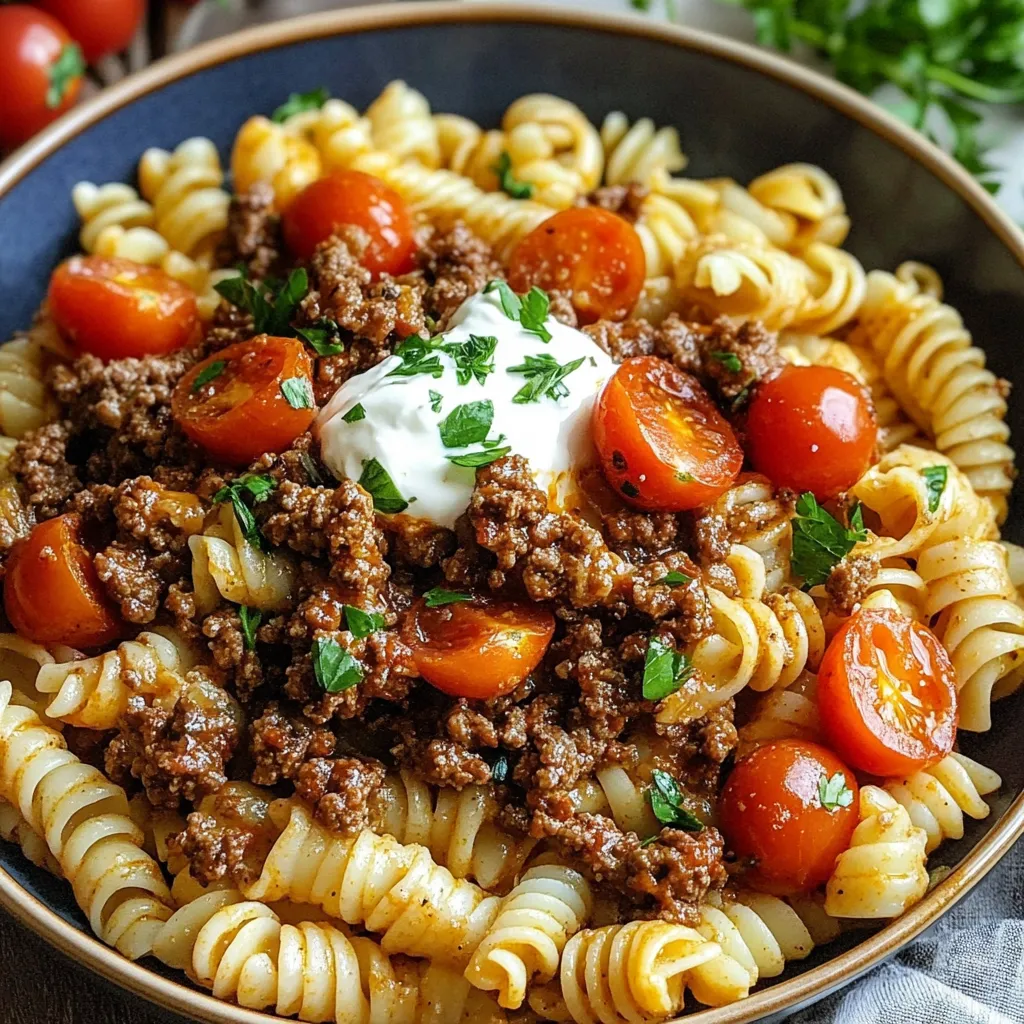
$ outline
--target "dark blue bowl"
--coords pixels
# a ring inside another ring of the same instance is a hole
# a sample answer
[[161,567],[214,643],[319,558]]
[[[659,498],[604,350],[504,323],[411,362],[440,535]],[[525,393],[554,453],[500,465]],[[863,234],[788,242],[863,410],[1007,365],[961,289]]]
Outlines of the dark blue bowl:
[[[612,108],[679,127],[693,177],[728,176],[744,181],[785,162],[806,161],[821,165],[839,180],[854,223],[848,246],[867,267],[893,268],[906,258],[934,264],[997,373],[1023,385],[1017,341],[1024,314],[1024,237],[959,166],[863,98],[787,61],[724,39],[642,21],[515,6],[433,3],[392,5],[316,16],[232,36],[160,63],[76,110],[0,167],[0,339],[29,324],[55,262],[74,249],[77,226],[69,192],[76,181],[133,180],[137,160],[146,146],[172,147],[188,136],[209,135],[227,153],[237,127],[251,114],[273,110],[288,93],[326,85],[332,93],[364,108],[390,79],[401,76],[427,95],[435,109],[463,113],[485,124],[496,123],[511,99],[543,90],[572,99],[597,121]],[[1024,723],[1020,699],[1001,705],[1000,726],[988,735],[965,737],[965,749],[1000,772],[1006,782],[988,821],[971,823],[965,840],[942,848],[954,872],[909,914],[868,938],[859,932],[788,968],[785,977],[733,1007],[694,1014],[688,1021],[733,1024],[790,1012],[850,981],[929,926],[945,908],[970,889],[1024,831],[1024,766],[1010,722]],[[67,888],[28,866],[12,848],[0,844],[0,902],[55,944],[109,978],[169,1007],[213,1021],[267,1021],[265,1016],[220,1003],[148,967],[129,964],[90,938]],[[1024,436],[1024,401],[1010,406],[1014,435]],[[1019,542],[1018,499],[1011,513],[1008,535]]]

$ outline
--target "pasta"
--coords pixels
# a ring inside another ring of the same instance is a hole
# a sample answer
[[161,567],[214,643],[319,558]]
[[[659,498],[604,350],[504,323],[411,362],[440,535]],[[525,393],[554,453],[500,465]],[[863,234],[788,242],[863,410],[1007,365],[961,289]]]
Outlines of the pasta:
[[670,126],[657,129],[651,118],[640,118],[631,124],[624,113],[616,111],[608,114],[601,126],[600,137],[604,152],[604,181],[610,185],[638,184],[651,185],[656,172],[674,173],[686,168],[686,159],[681,149],[678,131]]
[[838,184],[821,168],[806,163],[795,163],[779,167],[749,182],[748,191],[752,197],[767,208],[792,215],[797,219],[798,227],[794,237],[787,247],[797,249],[815,243],[837,246],[841,245],[849,231],[850,221],[846,213],[844,201]]
[[19,847],[27,860],[57,876],[61,875],[60,866],[49,850],[43,838],[32,827],[13,805],[0,798],[0,838]]
[[322,163],[319,151],[313,144],[295,131],[289,131],[264,117],[256,116],[247,121],[236,137],[232,151],[230,164],[235,190],[245,192],[258,182],[268,184],[273,190],[278,209],[283,209],[307,185],[320,176]]
[[46,382],[46,371],[54,360],[37,338],[34,331],[27,336],[15,338],[0,347],[0,432],[7,437],[18,438],[42,426],[53,418],[56,408]]
[[779,689],[769,693],[758,702],[749,720],[740,729],[736,755],[741,758],[765,743],[785,739],[799,739],[818,743],[822,740],[820,720],[814,694],[813,677],[809,677],[812,682],[808,685],[806,676],[787,689]]
[[431,168],[439,167],[440,154],[436,128],[432,119],[429,104],[424,96],[401,81],[392,81],[365,111],[370,125],[372,142],[376,148],[392,154],[399,160],[414,159]]

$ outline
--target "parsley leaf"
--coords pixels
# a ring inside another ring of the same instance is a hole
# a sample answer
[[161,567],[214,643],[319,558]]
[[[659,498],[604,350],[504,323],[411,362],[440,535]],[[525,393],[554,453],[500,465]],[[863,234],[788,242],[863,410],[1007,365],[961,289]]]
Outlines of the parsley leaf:
[[363,469],[358,483],[371,495],[375,509],[383,513],[391,514],[400,513],[408,507],[409,502],[403,497],[387,471],[375,457],[362,462]]
[[948,478],[948,468],[945,464],[922,468],[921,473],[924,478],[928,495],[928,510],[933,513],[938,509]]
[[820,802],[822,807],[827,810],[832,811],[840,807],[847,807],[851,805],[853,800],[853,792],[846,785],[844,772],[837,772],[830,778],[823,773],[819,779],[818,792]]
[[323,85],[305,93],[290,93],[286,102],[276,108],[271,116],[271,120],[276,123],[282,123],[294,115],[322,108],[330,97],[330,93]]
[[472,600],[472,596],[466,593],[453,591],[440,587],[436,587],[427,591],[423,596],[426,607],[433,608],[449,604],[463,602],[467,602]]
[[191,393],[195,394],[204,386],[221,375],[227,366],[227,362],[223,360],[217,360],[206,367],[198,374],[191,388]]
[[738,355],[732,352],[720,351],[714,351],[710,355],[722,365],[725,369],[731,373],[738,373],[742,371],[743,365]]
[[491,447],[482,451],[446,456],[447,460],[456,465],[469,468],[479,468],[490,464],[508,455],[511,451],[511,446]]
[[362,665],[334,639],[329,637],[317,637],[312,644],[312,659],[314,674],[317,682],[324,691],[330,693],[339,693],[356,685],[363,679],[364,671]]
[[498,340],[495,336],[470,335],[464,343],[445,343],[441,349],[452,358],[456,364],[456,374],[459,385],[466,385],[471,378],[475,378],[479,384],[483,385],[488,375],[494,372],[493,356]]
[[678,571],[671,571],[658,580],[654,581],[655,585],[666,585],[672,587],[685,585],[692,582],[692,578],[686,574]]
[[491,781],[497,783],[503,783],[507,778],[510,770],[509,761],[507,755],[501,754],[495,761],[491,768]]
[[498,178],[499,182],[499,189],[513,198],[520,199],[529,199],[533,194],[534,188],[531,183],[518,181],[513,175],[510,154],[504,150],[500,155],[497,162],[492,169]]
[[297,335],[310,345],[319,356],[329,356],[341,354],[344,349],[341,339],[340,328],[336,322],[326,317],[321,317],[310,326],[296,329]]
[[431,410],[436,413],[440,412],[443,399],[442,394],[434,390],[430,389],[428,393],[430,400]]
[[262,474],[245,474],[220,489],[214,494],[212,499],[215,504],[230,501],[237,521],[246,540],[250,543],[265,548],[266,540],[260,532],[250,506],[245,502],[245,495],[249,496],[254,505],[264,501],[278,484],[272,477]]
[[802,578],[807,587],[823,584],[834,566],[851,551],[856,544],[868,539],[860,507],[856,506],[850,517],[851,528],[845,527],[819,505],[813,495],[808,491],[798,499],[795,517],[792,524],[793,532],[791,565],[793,573]]
[[283,284],[265,281],[253,282],[243,275],[227,278],[214,285],[217,292],[235,306],[248,312],[253,316],[255,334],[292,337],[296,332],[291,324],[300,303],[307,293],[309,285],[306,270],[299,268],[291,272]]
[[45,101],[48,109],[55,109],[61,105],[75,81],[81,77],[87,68],[81,48],[76,42],[66,42],[55,60],[50,64],[48,70],[48,83]]
[[508,373],[521,373],[527,377],[527,383],[512,397],[515,404],[524,404],[537,401],[544,395],[556,400],[569,394],[569,390],[563,380],[582,365],[585,357],[581,357],[564,364],[559,364],[555,358],[546,352],[539,355],[526,355],[523,363],[508,368]]
[[314,409],[314,397],[309,379],[303,376],[283,380],[279,389],[290,406],[295,409]]
[[342,416],[342,420],[347,423],[354,423],[363,420],[366,416],[365,409],[361,403],[357,403]]
[[384,624],[384,616],[376,612],[367,612],[354,606],[346,604],[343,608],[347,627],[355,638],[361,639],[383,628]]
[[428,374],[436,379],[441,377],[444,369],[436,352],[442,345],[440,337],[427,339],[415,333],[403,341],[394,349],[394,354],[402,359],[402,364],[389,372],[388,376],[413,376],[423,373]]
[[546,293],[537,287],[532,287],[528,293],[521,299],[504,280],[495,280],[488,283],[484,290],[485,294],[497,290],[504,313],[508,319],[519,322],[526,331],[536,334],[543,342],[551,341],[551,336],[544,324],[550,310],[550,302]]
[[443,446],[450,448],[463,447],[481,442],[486,438],[492,424],[494,411],[491,400],[481,400],[456,406],[438,426]]
[[245,650],[251,651],[255,650],[256,631],[261,621],[262,612],[258,609],[243,605],[238,608]]
[[683,800],[683,794],[676,780],[669,773],[656,768],[652,772],[652,782],[646,793],[654,815],[661,824],[686,831],[703,831],[704,825],[700,819],[685,807]]
[[677,651],[666,642],[657,636],[651,636],[646,651],[642,685],[643,699],[655,701],[663,699],[676,691],[693,674],[693,667],[685,653]]

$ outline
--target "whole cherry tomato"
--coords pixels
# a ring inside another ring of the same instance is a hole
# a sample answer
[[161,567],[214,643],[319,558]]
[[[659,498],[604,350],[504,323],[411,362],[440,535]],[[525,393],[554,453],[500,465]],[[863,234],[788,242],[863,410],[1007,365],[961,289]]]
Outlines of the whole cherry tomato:
[[166,353],[182,347],[196,338],[199,324],[195,293],[160,270],[124,259],[93,256],[74,256],[58,266],[52,275],[48,295],[50,312],[58,328],[77,350],[95,355],[106,360]]
[[283,216],[283,232],[289,248],[303,260],[309,260],[318,244],[332,235],[342,226],[351,225],[361,228],[369,234],[369,244],[362,257],[362,264],[375,275],[383,273],[399,275],[413,270],[416,246],[411,217],[401,196],[382,181],[370,175],[355,170],[337,170],[311,183],[289,204]]
[[132,40],[141,21],[145,6],[145,0],[34,0],[34,5],[43,8],[60,22],[80,46],[86,62],[91,64],[103,57],[124,50]]
[[931,630],[891,609],[861,609],[852,615],[832,639],[819,668],[818,699],[822,723],[833,747],[852,767],[871,774],[886,777],[909,774],[941,760],[952,750],[958,721],[956,674],[947,651]]
[[60,643],[85,648],[103,645],[117,639],[122,631],[121,621],[104,594],[89,553],[80,541],[80,516],[66,513],[38,524],[27,537],[13,545],[8,559],[4,583],[4,606],[8,619],[19,634],[40,644]]
[[738,762],[725,785],[719,803],[719,821],[729,849],[751,862],[744,879],[757,890],[782,895],[810,891],[825,882],[832,873],[836,857],[846,849],[857,822],[857,783],[853,775],[831,751],[817,744],[795,740],[782,740],[766,744]]
[[600,319],[623,320],[634,307],[642,289],[646,273],[646,261],[641,241],[634,228],[622,217],[596,206],[565,209],[544,221],[517,244],[511,255],[508,276],[510,285],[518,292],[525,293],[534,285],[542,289],[568,291],[581,323],[590,323]]
[[184,432],[216,458],[232,464],[244,465],[263,453],[282,451],[309,426],[316,414],[312,388],[312,362],[302,343],[294,339],[263,335],[226,347],[193,367],[178,383],[172,396],[172,413]]
[[73,106],[80,90],[85,66],[81,50],[61,24],[50,15],[27,5],[0,5],[0,149],[17,147]]
[[710,503],[734,482],[742,466],[743,454],[730,426],[696,379],[656,356],[642,356],[625,361],[607,383],[594,406],[591,431],[607,479],[629,504],[646,510],[681,511]]
[[800,492],[812,491],[820,501],[833,497],[852,486],[870,466],[877,442],[877,424],[870,396],[854,377],[836,368],[821,366],[790,366],[757,387],[749,405],[747,424],[751,459],[755,468],[771,478],[775,484]]
[[403,626],[403,638],[410,647],[419,673],[431,685],[449,695],[486,700],[511,692],[537,667],[554,634],[554,618],[548,610],[536,604],[478,599],[430,607],[421,599],[410,609]]

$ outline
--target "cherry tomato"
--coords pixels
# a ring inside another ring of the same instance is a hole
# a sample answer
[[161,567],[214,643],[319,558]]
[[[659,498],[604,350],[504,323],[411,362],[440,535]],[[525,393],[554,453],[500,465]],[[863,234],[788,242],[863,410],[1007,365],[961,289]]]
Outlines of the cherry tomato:
[[50,313],[59,329],[78,351],[90,353],[106,360],[165,353],[181,348],[196,337],[199,325],[195,293],[160,270],[124,259],[95,256],[75,256],[58,266],[51,278],[48,296]]
[[179,381],[172,396],[172,413],[184,432],[212,455],[228,463],[244,465],[263,453],[282,451],[310,425],[316,413],[312,390],[312,362],[302,343],[294,339],[262,335],[253,339],[228,346],[195,366]]
[[339,170],[312,182],[291,202],[283,216],[284,237],[291,250],[302,259],[309,260],[317,245],[345,225],[354,225],[366,231],[371,238],[362,259],[363,265],[375,275],[383,273],[398,275],[412,271],[417,246],[413,232],[413,224],[404,201],[400,195],[379,179],[359,171]]
[[753,465],[777,484],[801,492],[812,491],[820,501],[832,497],[852,486],[870,466],[877,442],[877,424],[871,399],[859,382],[849,374],[833,367],[817,366],[789,366],[776,376],[758,385],[749,406],[747,428]]
[[81,48],[86,62],[91,64],[103,57],[126,49],[134,36],[144,12],[145,0],[34,0],[35,6],[41,7],[56,18],[65,27]]
[[952,750],[958,721],[956,674],[946,649],[929,629],[891,609],[860,609],[846,621],[831,641],[819,668],[818,699],[822,723],[833,747],[853,768],[882,777],[910,774],[942,759]]
[[639,297],[646,274],[646,262],[641,241],[635,230],[626,220],[607,210],[593,206],[563,210],[544,221],[517,244],[511,255],[508,277],[511,288],[524,294],[532,285],[542,289],[568,291],[580,322],[590,323],[600,319],[621,320],[627,316]]
[[0,148],[12,148],[24,142],[70,108],[78,97],[85,68],[81,50],[61,24],[49,14],[26,5],[0,5]]
[[656,356],[642,356],[625,361],[607,383],[594,406],[591,431],[607,479],[629,504],[646,510],[679,511],[706,505],[733,484],[742,466],[743,454],[732,430],[696,379]]
[[724,788],[719,803],[719,821],[729,849],[753,864],[744,878],[753,888],[780,896],[808,891],[824,883],[832,873],[836,857],[846,849],[857,822],[857,782],[852,774],[832,752],[817,744],[798,740],[783,740],[767,743],[737,763]]
[[436,688],[449,695],[477,699],[491,699],[513,691],[540,662],[553,636],[555,619],[547,609],[531,603],[475,600],[430,608],[420,599],[410,611],[403,627],[403,638],[413,651],[414,661],[421,676]]
[[80,541],[80,516],[67,513],[38,524],[27,537],[13,545],[8,559],[4,584],[4,606],[8,619],[19,634],[41,644],[61,643],[76,647],[95,647],[111,642],[121,634],[121,622],[105,596],[89,553]]

